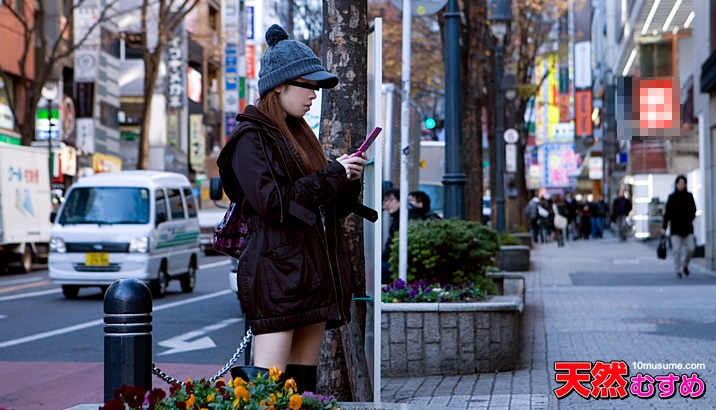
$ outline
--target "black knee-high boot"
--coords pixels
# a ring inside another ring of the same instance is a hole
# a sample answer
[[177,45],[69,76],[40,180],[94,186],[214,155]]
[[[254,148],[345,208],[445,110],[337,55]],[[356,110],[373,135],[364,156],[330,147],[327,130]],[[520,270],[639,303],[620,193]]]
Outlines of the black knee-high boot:
[[306,365],[288,364],[286,368],[286,378],[293,378],[297,385],[297,393],[300,394],[304,392],[311,392],[315,393],[317,382],[317,366]]
[[269,369],[261,367],[253,366],[237,366],[230,368],[232,379],[239,377],[248,382],[251,378],[255,378],[260,372],[264,378],[268,377],[269,373]]

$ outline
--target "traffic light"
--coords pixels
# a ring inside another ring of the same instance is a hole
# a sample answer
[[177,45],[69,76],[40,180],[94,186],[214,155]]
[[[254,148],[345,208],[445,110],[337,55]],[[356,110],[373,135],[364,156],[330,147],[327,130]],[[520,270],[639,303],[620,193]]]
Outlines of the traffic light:
[[428,130],[431,130],[435,128],[436,124],[436,122],[434,118],[427,118],[425,121],[425,125]]

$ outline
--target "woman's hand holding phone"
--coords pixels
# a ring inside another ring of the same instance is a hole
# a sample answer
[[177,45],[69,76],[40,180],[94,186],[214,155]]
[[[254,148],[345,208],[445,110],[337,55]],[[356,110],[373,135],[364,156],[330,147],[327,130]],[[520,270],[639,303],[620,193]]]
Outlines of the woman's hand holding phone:
[[347,178],[350,182],[361,178],[363,171],[363,169],[367,161],[367,156],[364,152],[359,156],[351,156],[344,154],[336,160],[341,163],[346,171]]

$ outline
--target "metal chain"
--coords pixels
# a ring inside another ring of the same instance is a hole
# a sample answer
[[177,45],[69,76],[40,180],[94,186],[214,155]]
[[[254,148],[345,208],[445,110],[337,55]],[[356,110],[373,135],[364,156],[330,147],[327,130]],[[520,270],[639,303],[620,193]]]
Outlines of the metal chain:
[[[216,375],[209,379],[209,383],[213,383],[226,373],[235,364],[248,345],[253,335],[253,333],[249,327],[240,345],[232,357]],[[152,373],[162,380],[171,385],[175,383],[181,385],[185,385],[185,382],[176,379],[169,376],[152,363],[151,366]]]

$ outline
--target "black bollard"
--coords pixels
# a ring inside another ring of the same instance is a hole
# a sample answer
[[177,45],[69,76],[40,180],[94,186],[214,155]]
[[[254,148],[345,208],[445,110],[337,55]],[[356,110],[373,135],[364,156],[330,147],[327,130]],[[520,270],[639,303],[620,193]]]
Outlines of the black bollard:
[[106,292],[104,298],[105,327],[104,350],[104,401],[114,399],[114,390],[119,388],[124,384],[131,386],[141,386],[147,390],[151,389],[152,332],[152,299],[150,290],[144,283],[135,279],[123,279],[113,283]]

